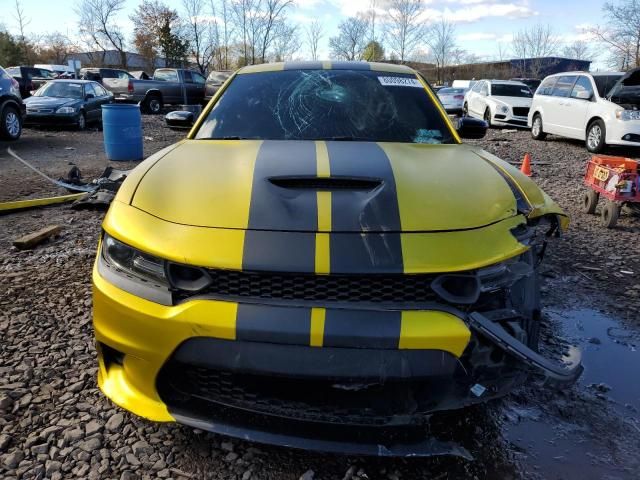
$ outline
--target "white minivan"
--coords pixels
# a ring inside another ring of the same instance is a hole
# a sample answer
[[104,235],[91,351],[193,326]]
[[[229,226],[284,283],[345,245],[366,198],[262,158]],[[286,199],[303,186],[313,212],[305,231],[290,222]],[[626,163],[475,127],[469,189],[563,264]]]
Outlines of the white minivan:
[[543,140],[547,134],[554,134],[570,138],[584,140],[588,151],[595,153],[602,152],[607,145],[619,145],[640,146],[640,68],[625,73],[617,72],[572,72],[556,74],[545,78],[536,91],[528,117],[528,123],[534,139]]

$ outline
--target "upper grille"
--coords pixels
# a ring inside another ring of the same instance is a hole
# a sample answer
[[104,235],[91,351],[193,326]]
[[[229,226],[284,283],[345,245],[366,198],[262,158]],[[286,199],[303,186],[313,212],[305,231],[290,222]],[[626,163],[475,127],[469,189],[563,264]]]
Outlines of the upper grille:
[[513,112],[515,116],[528,116],[528,115],[530,108],[528,107],[513,107]]
[[[436,275],[418,274],[413,275],[395,274],[351,275],[281,274],[283,273],[219,270],[207,270],[213,281],[210,286],[198,292],[197,295],[206,295],[214,298],[229,299],[283,300],[309,302],[333,302],[420,303],[436,300],[436,295],[429,287]],[[194,296],[193,292],[178,291],[174,294],[178,301]]]

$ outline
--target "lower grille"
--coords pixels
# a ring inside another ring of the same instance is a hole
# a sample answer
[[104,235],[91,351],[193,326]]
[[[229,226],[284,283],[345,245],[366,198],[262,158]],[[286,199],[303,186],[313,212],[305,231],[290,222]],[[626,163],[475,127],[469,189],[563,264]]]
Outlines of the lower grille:
[[181,396],[188,398],[195,398],[223,406],[270,416],[303,421],[347,425],[384,426],[416,423],[422,420],[422,413],[431,410],[450,389],[442,382],[436,387],[424,380],[365,385],[353,384],[337,385],[331,382],[312,379],[281,378],[216,370],[171,362],[163,368],[158,380],[158,389],[164,401],[170,404]]
[[526,107],[513,107],[513,114],[516,116],[528,116],[528,115],[530,108]]
[[[207,270],[212,279],[211,285],[197,294],[222,299],[231,299],[286,300],[290,301],[327,302],[393,303],[404,304],[429,302],[438,299],[429,286],[437,275],[418,274],[414,275],[393,274],[387,275],[330,275],[302,274],[286,274],[267,272],[216,270]],[[177,301],[194,296],[193,292],[178,291],[174,295]]]

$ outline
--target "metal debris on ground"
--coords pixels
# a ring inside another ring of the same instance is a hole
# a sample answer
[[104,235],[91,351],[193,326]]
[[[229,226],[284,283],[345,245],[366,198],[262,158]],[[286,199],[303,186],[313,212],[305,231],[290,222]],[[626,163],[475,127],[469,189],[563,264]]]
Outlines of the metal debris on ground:
[[53,226],[48,226],[38,231],[19,238],[13,241],[13,245],[17,248],[23,250],[33,248],[48,238],[58,236],[63,228],[58,225],[51,225]]
[[10,213],[15,211],[41,207],[56,204],[69,202],[78,200],[87,194],[85,193],[76,193],[74,194],[35,199],[23,200],[0,203],[0,214]]

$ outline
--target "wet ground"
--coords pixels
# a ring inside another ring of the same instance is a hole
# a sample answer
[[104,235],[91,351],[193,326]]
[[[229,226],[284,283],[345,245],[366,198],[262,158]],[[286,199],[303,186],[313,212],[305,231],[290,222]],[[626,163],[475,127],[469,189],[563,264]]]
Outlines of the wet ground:
[[[0,467],[0,478],[103,479],[163,478],[278,479],[461,479],[640,479],[640,315],[640,218],[625,214],[614,231],[601,228],[597,217],[580,213],[581,178],[589,155],[581,144],[551,137],[545,142],[532,142],[527,132],[492,131],[478,144],[508,161],[518,162],[526,151],[533,154],[534,178],[573,218],[568,235],[553,242],[542,270],[544,313],[541,351],[552,358],[581,354],[586,369],[578,384],[564,392],[531,384],[503,399],[463,411],[434,416],[430,428],[434,437],[458,443],[475,458],[395,459],[356,458],[317,454],[234,441],[177,425],[158,425],[129,415],[114,406],[97,391],[91,326],[90,273],[102,212],[73,211],[61,206],[0,216]],[[27,130],[23,139],[12,145],[15,151],[53,177],[64,176],[72,161],[90,178],[106,167],[100,131],[87,132]],[[0,142],[0,201],[65,193],[27,171],[4,153],[8,145]],[[13,238],[53,223],[64,226],[62,237],[28,252],[18,252],[10,245]],[[160,117],[145,117],[145,151],[148,155],[183,136],[163,128]],[[637,156],[637,152],[614,152],[628,155]]]

